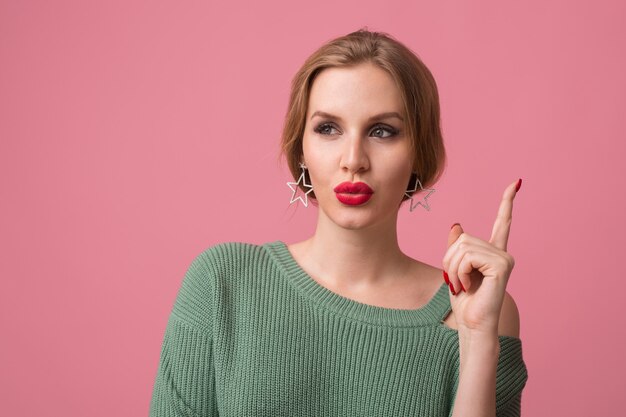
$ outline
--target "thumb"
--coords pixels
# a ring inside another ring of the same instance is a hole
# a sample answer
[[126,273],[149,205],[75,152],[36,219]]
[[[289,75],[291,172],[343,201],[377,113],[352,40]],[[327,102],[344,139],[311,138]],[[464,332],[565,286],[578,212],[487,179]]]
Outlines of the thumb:
[[448,240],[447,247],[449,247],[457,240],[460,235],[464,232],[463,229],[459,223],[455,223],[451,228],[451,229],[448,236]]

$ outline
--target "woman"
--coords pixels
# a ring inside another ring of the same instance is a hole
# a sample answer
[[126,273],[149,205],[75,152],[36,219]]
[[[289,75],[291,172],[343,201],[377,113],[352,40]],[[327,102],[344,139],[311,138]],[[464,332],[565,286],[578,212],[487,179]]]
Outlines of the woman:
[[279,240],[259,245],[236,242],[217,243],[200,254],[188,269],[167,326],[151,406],[151,416],[496,416],[519,416],[521,393],[527,379],[519,335],[519,317],[514,301],[504,290],[515,261],[506,251],[513,200],[522,180],[513,182],[506,188],[489,243],[464,232],[459,224],[452,225],[442,270],[411,258],[399,249],[396,232],[398,210],[407,199],[411,212],[418,204],[429,210],[428,197],[434,190],[427,188],[440,177],[446,159],[439,124],[438,90],[429,71],[409,49],[385,34],[361,30],[329,42],[313,54],[295,76],[283,136],[283,150],[297,183],[287,183],[293,190],[291,201],[307,205],[311,198],[319,208],[316,231],[308,240],[288,245]]

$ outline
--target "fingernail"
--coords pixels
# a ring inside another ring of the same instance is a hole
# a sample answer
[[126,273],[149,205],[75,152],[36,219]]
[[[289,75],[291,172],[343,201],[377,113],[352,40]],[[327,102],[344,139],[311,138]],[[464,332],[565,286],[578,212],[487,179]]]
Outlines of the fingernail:
[[456,293],[452,284],[449,284],[450,291],[451,291],[453,295],[456,295]]
[[522,179],[520,178],[518,181],[518,182],[516,186],[516,192],[518,192],[520,188],[522,183]]
[[459,225],[460,227],[460,223],[454,223],[451,227],[450,229],[452,229],[455,225]]
[[466,291],[462,283],[460,282],[461,287],[462,291],[466,292]]
[[445,281],[447,285],[450,285],[450,283],[448,275],[444,270],[443,272],[443,276]]

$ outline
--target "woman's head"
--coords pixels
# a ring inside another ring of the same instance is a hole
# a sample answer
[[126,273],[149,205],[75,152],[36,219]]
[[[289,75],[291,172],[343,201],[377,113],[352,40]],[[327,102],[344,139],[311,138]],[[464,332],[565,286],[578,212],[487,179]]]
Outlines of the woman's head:
[[[359,64],[370,63],[387,72],[391,77],[399,89],[404,109],[404,128],[410,139],[410,151],[413,155],[413,170],[417,175],[423,187],[427,188],[436,182],[443,172],[446,156],[440,126],[440,114],[438,93],[435,81],[429,70],[411,50],[387,34],[379,32],[371,32],[363,29],[330,41],[321,47],[308,58],[292,80],[290,100],[283,130],[281,151],[285,154],[290,169],[295,179],[300,176],[300,164],[303,160],[303,139],[311,88],[317,76],[325,69],[336,67],[353,67]],[[415,179],[412,175],[407,184],[407,188],[415,183]],[[307,195],[315,199],[314,191]]]

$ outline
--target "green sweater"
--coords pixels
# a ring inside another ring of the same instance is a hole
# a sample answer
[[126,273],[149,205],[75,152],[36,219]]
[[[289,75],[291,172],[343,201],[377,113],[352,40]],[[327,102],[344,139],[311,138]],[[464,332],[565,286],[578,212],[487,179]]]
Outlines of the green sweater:
[[[458,380],[458,333],[441,322],[451,309],[447,285],[443,284],[427,305],[415,310],[392,309],[364,304],[339,295],[318,284],[298,265],[282,240],[259,245],[237,242],[221,243],[208,248],[194,259],[186,273],[167,324],[150,409],[150,416],[395,416],[449,416],[452,412]],[[501,350],[497,369],[496,396],[496,416],[519,416],[522,390],[527,380],[527,370],[523,359],[520,339],[508,336],[499,336]]]

